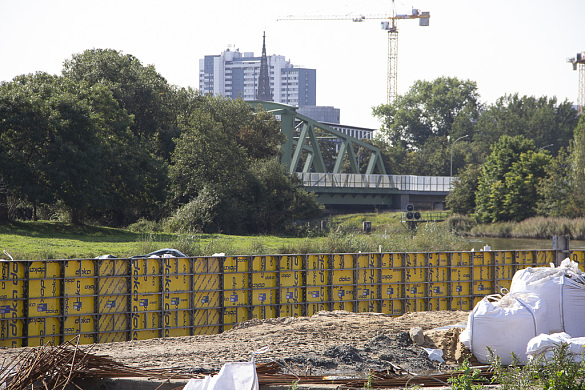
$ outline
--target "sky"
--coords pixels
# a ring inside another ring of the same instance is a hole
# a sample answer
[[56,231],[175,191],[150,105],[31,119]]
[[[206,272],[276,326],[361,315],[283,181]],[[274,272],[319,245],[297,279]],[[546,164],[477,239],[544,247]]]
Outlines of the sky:
[[[317,69],[317,105],[339,107],[342,124],[378,128],[381,122],[372,115],[372,107],[386,103],[388,43],[387,33],[381,29],[379,19],[356,23],[347,20],[276,20],[291,15],[295,17],[325,15],[391,15],[392,0],[249,0],[245,1],[147,0],[0,0],[0,81],[9,81],[16,76],[41,71],[60,75],[63,62],[76,54],[92,48],[113,49],[136,56],[144,65],[152,65],[169,83],[182,87],[198,88],[199,59],[207,55],[219,54],[229,47],[261,55],[262,35],[266,30],[267,54],[283,55],[295,65]],[[567,100],[577,104],[578,74],[566,60],[580,52],[585,52],[585,0],[409,0],[395,0],[396,14],[410,13],[413,8],[430,12],[430,26],[420,27],[417,20],[398,20],[398,94],[405,94],[416,80],[432,81],[440,77],[452,77],[476,82],[481,102],[489,105],[505,94],[555,97],[560,101]]]

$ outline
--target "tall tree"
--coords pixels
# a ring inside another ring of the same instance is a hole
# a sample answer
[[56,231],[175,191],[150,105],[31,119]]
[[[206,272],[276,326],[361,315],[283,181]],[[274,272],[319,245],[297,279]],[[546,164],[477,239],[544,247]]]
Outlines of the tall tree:
[[456,179],[453,188],[446,197],[446,205],[453,213],[465,215],[472,215],[475,211],[476,203],[475,201],[478,184],[478,179],[480,172],[480,166],[471,164],[466,166],[466,167]]
[[537,148],[545,147],[555,156],[560,148],[568,146],[578,119],[576,110],[572,109],[572,103],[565,101],[559,105],[556,98],[549,98],[545,96],[538,98],[525,96],[521,97],[517,94],[502,96],[496,103],[486,108],[477,122],[475,141],[482,145],[484,150],[488,150],[490,145],[494,143],[503,135],[514,136],[520,135],[533,140]]
[[455,138],[473,132],[473,122],[478,118],[480,106],[476,83],[471,81],[461,81],[456,78],[441,77],[431,82],[423,81],[417,81],[405,95],[401,96],[393,103],[389,105],[384,104],[374,108],[373,112],[382,122],[382,135],[389,140],[392,146],[401,145],[410,149],[420,148],[432,136],[445,137],[449,135]]
[[176,90],[168,85],[167,81],[159,74],[152,65],[145,66],[134,56],[110,49],[91,49],[75,55],[71,59],[64,62],[63,75],[76,82],[84,82],[90,85],[101,84],[107,87],[111,91],[114,98],[127,113],[133,116],[131,130],[141,141],[143,145],[168,161],[174,145],[172,139],[178,135],[178,130],[172,107],[176,100]]
[[70,211],[73,222],[78,222],[79,212],[89,206],[98,196],[98,191],[103,183],[103,178],[96,124],[93,119],[91,107],[83,96],[86,86],[76,84],[62,78],[44,73],[38,73],[34,75],[20,76],[9,83],[2,83],[0,90],[0,115],[3,119],[0,124],[0,157],[3,162],[0,173],[9,188],[36,207],[38,203],[62,202]]
[[479,221],[486,223],[511,220],[518,221],[534,215],[539,198],[536,189],[539,182],[546,174],[545,170],[550,161],[550,156],[546,150],[537,150],[533,141],[520,136],[513,137],[502,136],[498,142],[492,146],[492,152],[482,167],[478,182],[478,188],[476,194],[476,214]]

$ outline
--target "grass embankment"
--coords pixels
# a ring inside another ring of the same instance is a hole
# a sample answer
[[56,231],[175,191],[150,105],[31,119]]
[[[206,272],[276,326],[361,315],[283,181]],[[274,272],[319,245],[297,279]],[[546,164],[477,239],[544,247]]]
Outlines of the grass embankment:
[[449,218],[447,222],[451,229],[465,235],[479,237],[517,238],[540,239],[548,239],[555,235],[565,235],[574,240],[585,240],[585,218],[552,218],[538,217],[530,218],[520,222],[503,222],[477,225],[471,217],[455,215]]
[[[92,226],[77,226],[59,222],[40,221],[36,222],[16,222],[0,226],[0,250],[6,250],[14,259],[25,260],[51,259],[92,258],[100,255],[111,254],[121,258],[145,254],[162,248],[171,247],[179,250],[190,256],[204,256],[222,252],[228,255],[247,255],[305,253],[346,253],[367,252],[405,252],[451,250],[468,250],[470,245],[464,239],[450,232],[446,224],[421,224],[416,235],[400,223],[400,213],[384,212],[386,213],[353,214],[331,217],[326,220],[327,230],[321,231],[319,220],[304,226],[303,237],[251,236],[216,235],[185,233],[180,234],[144,232],[138,233],[127,230]],[[361,224],[369,220],[372,224],[372,231],[368,234],[363,233]]]

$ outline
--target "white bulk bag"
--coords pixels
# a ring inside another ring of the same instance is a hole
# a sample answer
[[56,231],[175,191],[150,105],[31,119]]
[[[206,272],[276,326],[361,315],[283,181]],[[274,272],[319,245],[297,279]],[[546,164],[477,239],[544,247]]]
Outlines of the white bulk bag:
[[551,360],[554,356],[554,348],[558,347],[561,343],[568,344],[567,354],[576,362],[580,362],[583,358],[585,351],[585,337],[571,338],[571,336],[565,332],[549,334],[542,334],[530,340],[527,346],[527,350],[526,352],[529,358],[532,359],[540,355],[544,355],[545,361]]
[[549,327],[551,333],[565,332],[574,337],[580,337],[585,336],[585,279],[576,262],[565,259],[558,268],[550,267],[526,268],[515,273],[511,283],[510,292],[514,293],[523,292],[537,293],[547,306]]
[[542,333],[548,333],[545,308],[538,295],[526,293],[509,293],[504,296],[494,295],[484,297],[475,307],[468,317],[468,323],[466,328],[460,336],[460,341],[467,346],[481,364],[490,364],[488,346],[495,355],[499,356],[502,364],[507,365],[511,364],[513,359],[512,352],[516,355],[521,363],[527,362],[526,347],[529,340]]

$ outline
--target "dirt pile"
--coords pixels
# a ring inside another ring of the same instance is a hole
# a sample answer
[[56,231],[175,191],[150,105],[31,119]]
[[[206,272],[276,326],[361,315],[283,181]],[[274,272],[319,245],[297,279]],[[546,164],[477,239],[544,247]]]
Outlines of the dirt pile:
[[[194,373],[220,369],[224,363],[250,360],[253,351],[269,346],[269,352],[256,356],[256,361],[261,363],[277,361],[291,373],[311,375],[360,375],[370,370],[424,372],[446,369],[446,365],[429,359],[426,351],[410,339],[409,330],[414,327],[422,327],[425,333],[424,347],[443,349],[447,363],[453,364],[463,354],[458,341],[459,328],[442,327],[466,321],[468,313],[461,311],[449,311],[408,313],[399,317],[393,317],[378,313],[353,313],[342,311],[320,312],[310,317],[286,317],[261,320],[255,319],[241,323],[232,329],[220,334],[156,339],[94,345],[91,350],[93,354],[106,355],[123,364],[144,368],[174,368],[179,372]],[[19,350],[0,349],[0,359]]]

